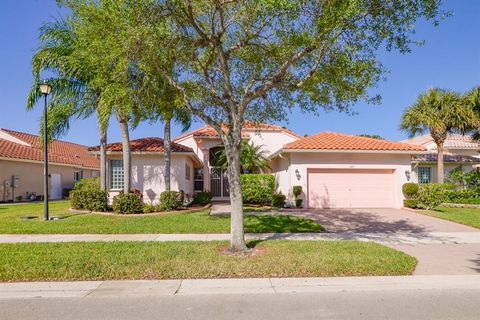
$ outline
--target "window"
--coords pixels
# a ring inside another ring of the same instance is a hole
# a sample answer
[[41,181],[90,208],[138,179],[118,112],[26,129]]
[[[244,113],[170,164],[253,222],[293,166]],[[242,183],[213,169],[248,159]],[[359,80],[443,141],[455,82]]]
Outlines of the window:
[[77,182],[81,180],[83,176],[82,171],[75,171],[74,174],[74,182]]
[[123,171],[123,160],[110,160],[110,185],[111,189],[122,189],[123,187],[124,172]]
[[194,190],[197,191],[203,191],[204,187],[203,174],[203,168],[195,168],[194,171]]
[[99,177],[100,176],[100,172],[98,171],[93,171],[92,173],[92,177]]
[[419,167],[418,170],[418,179],[419,183],[430,183],[431,181],[431,168],[429,167]]
[[190,180],[191,172],[190,166],[187,163],[185,166],[185,178],[186,180]]

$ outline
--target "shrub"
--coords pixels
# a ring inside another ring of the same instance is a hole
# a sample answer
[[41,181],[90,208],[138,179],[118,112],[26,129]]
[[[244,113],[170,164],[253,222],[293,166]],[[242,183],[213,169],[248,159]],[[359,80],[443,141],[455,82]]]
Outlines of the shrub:
[[403,202],[403,206],[407,208],[412,208],[414,209],[418,207],[418,201],[414,199],[405,199]]
[[259,204],[269,204],[272,200],[272,195],[275,190],[275,176],[268,174],[241,174],[242,195],[244,203]]
[[70,197],[72,207],[76,209],[83,209],[91,211],[107,211],[108,203],[108,192],[103,190],[98,189],[76,190],[77,189],[70,191],[69,199]]
[[418,194],[419,188],[418,184],[414,183],[404,183],[402,187],[402,191],[406,197],[411,198]]
[[85,190],[83,191],[90,190],[100,190],[100,178],[98,177],[94,177],[90,178],[83,178],[79,181],[75,183],[74,188],[74,190]]
[[182,201],[182,196],[180,192],[174,191],[165,191],[161,193],[160,197],[160,201],[158,206],[160,211],[169,211],[177,209],[183,204]]
[[203,205],[209,204],[211,202],[212,198],[212,193],[210,192],[199,192],[194,195],[193,203]]
[[285,206],[286,196],[281,193],[273,193],[271,197],[271,205],[274,207],[278,207],[282,208]]
[[141,195],[137,193],[121,193],[116,196],[113,199],[112,205],[113,209],[116,213],[124,214],[131,213],[138,213],[143,212],[143,207],[144,207]]
[[154,212],[156,208],[155,207],[154,205],[150,203],[145,203],[143,209],[143,213],[150,213]]
[[298,186],[293,186],[292,191],[293,194],[295,198],[298,198],[302,193],[302,186],[300,186],[296,185]]
[[458,189],[454,190],[446,190],[446,197],[445,202],[452,203],[474,203],[480,201],[480,195],[477,190],[467,189]]
[[295,204],[297,208],[300,208],[302,206],[303,200],[304,199],[299,198],[295,200]]
[[420,185],[418,194],[413,198],[418,201],[418,205],[426,209],[431,209],[439,205],[444,202],[445,202],[446,198],[447,189],[444,184],[434,183],[429,184],[424,184]]

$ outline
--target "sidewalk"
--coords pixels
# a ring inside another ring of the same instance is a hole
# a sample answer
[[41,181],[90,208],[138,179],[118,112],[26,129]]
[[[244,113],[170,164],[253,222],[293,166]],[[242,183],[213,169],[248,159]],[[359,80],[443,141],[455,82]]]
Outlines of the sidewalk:
[[[439,232],[417,233],[356,233],[345,232],[341,233],[268,233],[246,234],[246,240],[345,240],[372,241],[383,244],[480,244],[480,232]],[[40,242],[81,242],[104,241],[156,241],[160,242],[173,241],[206,241],[229,240],[230,234],[0,234],[0,243],[17,243]]]
[[381,291],[420,290],[424,289],[433,290],[468,290],[480,288],[480,275],[472,275],[470,276],[405,276],[395,277],[391,276],[377,277],[337,277],[315,278],[269,278],[247,279],[207,279],[163,280],[111,281],[46,282],[0,283],[0,299],[56,298],[83,298],[106,297],[171,296],[200,295],[251,294],[274,294],[297,293],[329,292]]

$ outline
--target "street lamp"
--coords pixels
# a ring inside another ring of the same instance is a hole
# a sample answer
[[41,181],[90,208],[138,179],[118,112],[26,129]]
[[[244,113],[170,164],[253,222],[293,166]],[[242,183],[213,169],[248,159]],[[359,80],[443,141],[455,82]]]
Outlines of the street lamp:
[[40,91],[44,97],[44,138],[44,220],[48,221],[49,219],[48,193],[49,182],[48,163],[48,142],[47,135],[48,137],[47,114],[47,96],[51,93],[52,87],[44,80],[39,86]]

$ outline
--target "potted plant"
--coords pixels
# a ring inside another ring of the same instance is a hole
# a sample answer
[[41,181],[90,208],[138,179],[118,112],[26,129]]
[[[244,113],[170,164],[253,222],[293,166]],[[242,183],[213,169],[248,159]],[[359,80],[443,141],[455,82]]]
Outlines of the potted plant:
[[296,185],[298,186],[293,186],[292,191],[293,194],[295,199],[295,205],[297,208],[301,208],[302,206],[303,199],[298,197],[302,194],[302,186],[300,186]]

